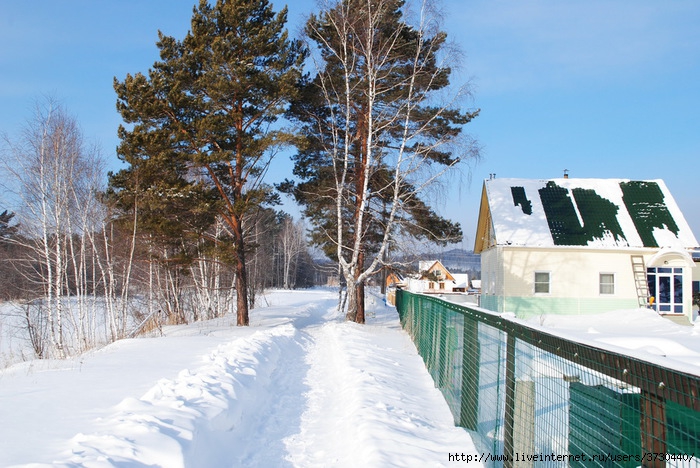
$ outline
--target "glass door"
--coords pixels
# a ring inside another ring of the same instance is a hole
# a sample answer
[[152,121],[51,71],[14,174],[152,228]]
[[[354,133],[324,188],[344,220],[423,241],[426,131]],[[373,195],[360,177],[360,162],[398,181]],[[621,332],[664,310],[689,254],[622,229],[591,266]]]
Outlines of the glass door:
[[650,296],[654,298],[653,307],[658,313],[683,313],[683,268],[647,268],[647,275],[649,291]]

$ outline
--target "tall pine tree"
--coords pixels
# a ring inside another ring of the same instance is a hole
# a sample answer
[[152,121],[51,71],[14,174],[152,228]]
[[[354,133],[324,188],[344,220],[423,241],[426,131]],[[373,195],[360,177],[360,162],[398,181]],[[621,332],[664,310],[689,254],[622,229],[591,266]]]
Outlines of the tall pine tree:
[[[306,83],[300,97],[292,105],[290,115],[301,124],[304,136],[296,154],[294,172],[301,182],[283,184],[281,189],[294,194],[315,229],[314,241],[333,259],[338,261],[348,289],[347,319],[364,323],[364,283],[382,268],[388,246],[399,234],[440,243],[457,242],[462,235],[460,226],[438,215],[423,198],[425,188],[464,158],[473,156],[473,146],[460,144],[462,129],[478,113],[461,111],[456,100],[444,100],[451,70],[444,62],[446,34],[431,27],[436,23],[422,15],[409,23],[404,13],[405,3],[401,0],[342,0],[307,21],[306,34],[318,52],[318,73]],[[430,8],[418,8],[422,14]]]
[[201,0],[194,9],[190,30],[182,41],[159,33],[160,59],[147,74],[127,75],[124,81],[115,80],[114,86],[118,97],[117,107],[128,127],[120,126],[118,154],[130,167],[111,177],[112,190],[124,205],[138,210],[143,229],[151,229],[162,235],[180,233],[196,220],[195,228],[204,231],[217,215],[221,217],[229,228],[235,251],[235,257],[238,325],[249,325],[248,284],[246,270],[247,241],[244,228],[245,219],[255,207],[272,199],[271,191],[261,181],[270,162],[273,148],[287,138],[274,124],[295,92],[305,54],[300,43],[289,39],[285,28],[287,8],[276,14],[267,0],[219,0],[213,5]]

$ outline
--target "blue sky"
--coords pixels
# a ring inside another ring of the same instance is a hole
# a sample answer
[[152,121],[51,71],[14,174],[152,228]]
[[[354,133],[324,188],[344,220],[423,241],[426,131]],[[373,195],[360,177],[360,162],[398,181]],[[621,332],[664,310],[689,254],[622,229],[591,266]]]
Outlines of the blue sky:
[[[482,159],[465,170],[462,179],[450,179],[449,190],[438,202],[441,213],[463,224],[465,236],[463,247],[472,249],[482,181],[494,172],[497,177],[546,178],[560,177],[567,168],[571,177],[649,179],[664,179],[696,236],[700,238],[700,176],[700,3],[694,0],[661,2],[657,0],[449,0],[443,3],[446,32],[465,54],[462,66],[454,76],[454,82],[471,82],[475,107],[482,108],[480,116],[465,128],[482,146]],[[123,79],[127,73],[145,72],[158,58],[155,44],[158,30],[181,39],[188,29],[194,0],[123,0],[115,1],[73,0],[32,0],[0,3],[0,132],[13,136],[30,115],[33,102],[44,94],[58,98],[78,120],[87,139],[99,143],[113,170],[121,168],[115,154],[120,117],[116,112],[112,78]],[[289,1],[289,29],[293,35],[315,4],[313,0]],[[278,181],[288,175],[292,164],[280,158],[274,176]]]

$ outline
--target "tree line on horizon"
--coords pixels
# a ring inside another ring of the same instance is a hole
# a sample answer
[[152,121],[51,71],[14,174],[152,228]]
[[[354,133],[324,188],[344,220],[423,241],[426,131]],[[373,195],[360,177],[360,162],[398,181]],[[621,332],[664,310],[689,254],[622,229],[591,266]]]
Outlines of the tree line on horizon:
[[[398,266],[392,261],[426,243],[441,245],[462,241],[461,225],[442,217],[430,206],[446,174],[458,172],[462,161],[478,157],[478,145],[462,130],[479,112],[465,107],[468,88],[451,86],[450,75],[459,57],[440,28],[435,3],[412,4],[399,0],[341,0],[325,4],[307,18],[302,39],[291,39],[286,29],[287,9],[275,12],[268,0],[201,0],[193,9],[191,28],[182,40],[158,32],[159,59],[147,73],[137,73],[113,80],[121,119],[117,156],[128,166],[104,179],[104,160],[96,148],[86,146],[74,119],[50,98],[41,104],[20,137],[7,140],[2,161],[13,191],[22,201],[18,225],[7,211],[0,216],[0,255],[14,260],[1,266],[13,286],[2,291],[30,291],[42,297],[42,306],[26,312],[29,329],[35,321],[54,355],[64,356],[64,297],[84,297],[84,305],[70,329],[88,346],[95,295],[100,295],[108,306],[104,324],[111,340],[124,337],[134,325],[158,312],[177,324],[236,312],[238,325],[249,325],[249,312],[264,287],[304,287],[315,283],[309,241],[331,261],[342,286],[339,305],[349,320],[364,324],[364,286],[381,272]],[[294,177],[273,188],[264,178],[280,148],[293,147]],[[291,195],[301,207],[306,224],[276,210],[281,193]]]

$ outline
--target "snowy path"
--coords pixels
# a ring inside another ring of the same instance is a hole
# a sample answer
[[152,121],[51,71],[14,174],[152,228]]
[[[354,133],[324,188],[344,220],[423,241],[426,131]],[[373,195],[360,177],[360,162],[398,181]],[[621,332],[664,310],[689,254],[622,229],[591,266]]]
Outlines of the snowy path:
[[[83,426],[68,435],[55,428],[40,442],[46,445],[40,450],[20,451],[5,461],[0,451],[0,465],[46,466],[289,467],[327,467],[448,466],[448,453],[474,453],[474,448],[468,433],[452,425],[452,417],[440,393],[436,390],[408,336],[401,330],[394,310],[378,303],[369,306],[376,313],[364,327],[336,318],[334,293],[317,291],[293,294],[281,292],[269,298],[273,306],[253,310],[253,326],[248,329],[232,328],[222,321],[169,330],[165,338],[129,341],[128,349],[139,349],[151,362],[181,360],[184,370],[169,378],[159,375],[147,391],[138,396],[144,382],[132,382],[122,370],[122,384],[112,383],[123,396],[121,402],[97,408],[81,408],[79,396],[74,397],[70,429]],[[52,372],[33,371],[27,374],[11,371],[0,372],[0,416],[20,419],[19,411],[2,407],[9,398],[5,390],[22,381],[30,374],[39,394],[51,398],[45,382],[59,385],[63,382],[44,378]],[[82,377],[84,388],[73,388],[74,392],[90,393],[90,379],[98,380],[100,375],[89,356],[85,358],[87,371],[64,369],[65,385],[70,385],[72,373]],[[139,367],[139,362],[123,356],[118,347],[91,357],[112,353],[115,360],[124,359],[124,368]],[[192,345],[191,352],[206,356],[195,366],[183,350]],[[0,428],[0,443],[12,444],[12,433]],[[44,415],[46,425],[56,424],[49,410]],[[21,423],[30,431],[32,422]]]

